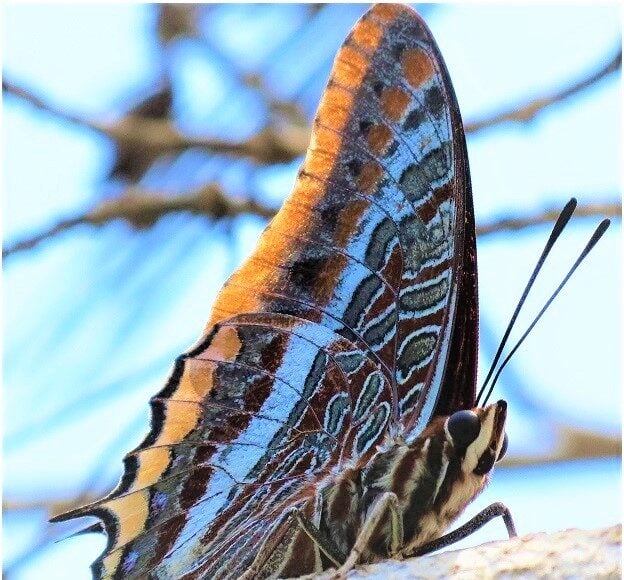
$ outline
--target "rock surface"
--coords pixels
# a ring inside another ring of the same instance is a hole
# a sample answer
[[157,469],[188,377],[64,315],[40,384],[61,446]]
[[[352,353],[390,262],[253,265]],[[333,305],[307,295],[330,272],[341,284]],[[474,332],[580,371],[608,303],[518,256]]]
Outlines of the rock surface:
[[403,561],[391,560],[356,568],[345,575],[349,580],[362,579],[374,580],[415,579],[433,579],[452,578],[462,580],[520,579],[525,580],[542,578],[555,579],[621,579],[621,524],[608,528],[590,531],[574,529],[548,534],[542,533],[532,534],[506,541],[493,542],[467,549],[447,552]]

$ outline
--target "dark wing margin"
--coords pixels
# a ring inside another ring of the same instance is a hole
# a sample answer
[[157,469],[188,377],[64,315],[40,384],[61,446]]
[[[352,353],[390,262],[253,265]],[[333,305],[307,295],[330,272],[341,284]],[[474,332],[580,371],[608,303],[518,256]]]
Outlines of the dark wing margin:
[[422,27],[427,36],[433,54],[439,66],[440,79],[444,85],[446,93],[446,101],[451,121],[454,158],[454,191],[457,207],[453,267],[456,290],[454,312],[449,309],[448,324],[450,331],[447,362],[439,361],[443,368],[441,384],[434,411],[434,415],[449,415],[460,409],[471,409],[475,404],[478,363],[479,312],[478,303],[478,277],[475,222],[471,180],[466,141],[461,114],[451,79],[440,51],[426,24],[422,22]]
[[346,463],[365,463],[390,426],[422,428],[432,415],[468,405],[474,398],[477,311],[474,224],[465,142],[456,100],[443,61],[425,24],[409,6],[385,4],[370,9],[356,25],[339,51],[314,123],[310,147],[290,197],[263,234],[255,252],[228,281],[217,298],[204,334],[196,346],[177,359],[167,384],[151,401],[151,430],[141,445],[124,458],[124,475],[116,489],[105,499],[55,518],[56,522],[89,514],[102,519],[109,545],[92,567],[97,578],[143,578],[240,577],[284,512],[310,498],[331,470]]

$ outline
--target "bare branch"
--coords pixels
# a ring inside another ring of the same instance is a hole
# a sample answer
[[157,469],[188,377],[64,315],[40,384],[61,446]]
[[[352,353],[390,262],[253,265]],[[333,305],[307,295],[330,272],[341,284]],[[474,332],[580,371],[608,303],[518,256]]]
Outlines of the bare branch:
[[309,132],[307,128],[289,125],[278,131],[270,126],[265,128],[246,140],[234,142],[216,138],[194,137],[182,134],[170,120],[154,119],[132,116],[127,116],[112,124],[99,124],[101,131],[114,140],[127,146],[147,148],[151,148],[155,156],[173,151],[181,151],[193,148],[203,149],[216,154],[225,154],[240,158],[248,158],[258,163],[266,165],[289,162],[305,152],[309,139]]
[[2,84],[2,91],[18,98],[28,103],[39,110],[56,117],[61,120],[99,132],[104,132],[97,124],[79,116],[70,113],[38,96],[25,88],[9,81],[3,75]]
[[12,244],[2,250],[2,257],[4,258],[16,253],[34,248],[41,242],[55,237],[65,231],[75,226],[85,223],[84,217],[76,217],[59,221],[54,225],[48,229]]
[[579,427],[566,423],[553,422],[554,431],[555,449],[542,454],[522,455],[507,455],[500,462],[500,467],[514,467],[532,465],[540,465],[551,464],[555,462],[592,458],[609,458],[620,457],[622,452],[622,443],[619,435],[611,435]]
[[[213,138],[188,136],[181,133],[169,119],[149,119],[144,117],[129,115],[115,122],[96,122],[67,112],[22,87],[3,78],[3,91],[18,97],[39,109],[68,122],[94,130],[126,146],[139,147],[153,151],[155,157],[160,154],[192,148],[201,148],[211,152],[247,158],[262,164],[286,163],[305,153],[309,140],[309,129],[297,123],[284,123],[279,129],[269,126],[248,139],[236,142]],[[527,122],[549,107],[571,97],[588,88],[621,68],[621,49],[608,64],[557,93],[538,98],[529,103],[465,124],[466,133],[474,133],[486,128],[511,122]]]
[[216,183],[210,183],[186,195],[174,196],[144,191],[137,187],[130,188],[122,195],[112,200],[106,200],[87,213],[61,221],[50,228],[29,238],[14,243],[3,249],[3,258],[18,252],[32,248],[42,241],[52,238],[75,226],[85,224],[99,226],[118,219],[122,219],[138,229],[150,227],[164,215],[177,212],[187,212],[219,219],[245,214],[251,214],[266,218],[272,217],[276,210],[251,199],[237,199],[227,195]]
[[[47,230],[9,245],[1,252],[4,258],[25,250],[31,249],[42,241],[53,238],[72,227],[85,224],[99,226],[118,219],[124,220],[137,229],[143,229],[151,226],[164,215],[177,212],[186,212],[218,219],[237,216],[243,214],[250,214],[265,218],[271,218],[277,213],[275,209],[250,199],[237,199],[227,195],[216,183],[210,183],[198,190],[182,196],[168,196],[163,194],[149,193],[138,188],[130,188],[120,197],[103,202],[88,213],[62,220]],[[500,232],[519,230],[555,221],[559,213],[559,209],[550,209],[530,215],[511,218],[504,218],[477,226],[477,235],[484,236]],[[583,205],[578,206],[575,215],[579,217],[595,216],[621,218],[622,209],[621,200]]]
[[[502,469],[512,467],[550,464],[554,462],[584,458],[613,458],[621,456],[621,441],[619,436],[605,434],[576,427],[569,424],[556,424],[557,442],[557,448],[551,453],[543,455],[510,456],[504,458],[497,469]],[[92,494],[86,489],[73,497],[58,498],[52,497],[37,499],[19,499],[3,498],[2,507],[4,512],[33,511],[44,511],[51,517],[99,500],[104,494]],[[93,484],[95,478],[89,478]]]
[[32,92],[3,78],[2,84],[3,92],[16,96],[37,108],[71,124],[88,128],[101,134],[126,147],[141,148],[152,153],[154,158],[162,154],[174,151],[182,151],[193,148],[204,149],[212,153],[223,154],[250,159],[261,164],[288,163],[305,152],[309,139],[309,128],[291,124],[278,129],[267,127],[246,140],[234,142],[216,138],[187,136],[180,132],[170,119],[152,119],[137,115],[128,115],[115,122],[95,121],[69,113],[38,96]]
[[568,99],[596,84],[609,75],[621,69],[622,61],[622,53],[621,46],[607,64],[583,77],[560,91],[534,99],[528,103],[519,105],[503,111],[466,123],[465,130],[466,134],[475,133],[484,129],[508,123],[524,123],[532,121],[537,115],[553,105]]
[[10,499],[3,499],[2,504],[2,508],[3,512],[44,511],[50,517],[57,515],[96,501],[101,499],[102,495],[81,494],[65,499],[52,498],[14,500]]
[[[482,236],[498,233],[524,229],[535,226],[554,222],[560,214],[561,207],[536,212],[532,215],[520,216],[512,218],[503,218],[486,223],[478,225],[476,229],[477,235]],[[577,206],[574,215],[576,217],[589,217],[593,216],[606,217],[610,217],[621,219],[622,213],[622,205],[621,200],[614,200],[614,201],[599,203],[590,203]]]

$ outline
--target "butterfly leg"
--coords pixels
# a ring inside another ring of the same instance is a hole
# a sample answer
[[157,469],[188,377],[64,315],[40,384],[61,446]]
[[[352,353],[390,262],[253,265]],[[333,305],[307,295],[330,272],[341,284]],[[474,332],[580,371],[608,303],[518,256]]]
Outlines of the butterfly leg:
[[296,507],[285,512],[275,525],[272,531],[267,538],[250,566],[242,576],[240,580],[254,580],[260,576],[273,576],[275,571],[269,560],[274,559],[274,554],[283,548],[284,540],[288,544],[292,539],[292,532],[300,528],[307,534],[320,550],[336,567],[346,560],[346,555],[337,547],[333,541],[320,531],[316,525]]
[[379,496],[365,520],[354,545],[349,555],[344,563],[336,572],[335,576],[337,577],[345,574],[355,566],[364,552],[371,539],[372,535],[380,521],[389,514],[390,518],[390,555],[398,553],[403,541],[403,521],[396,494],[389,492],[385,492]]
[[300,510],[295,508],[291,512],[299,525],[303,530],[318,547],[321,552],[336,566],[340,566],[345,560],[346,556],[335,544],[331,539],[321,532],[315,524],[303,514]]
[[516,537],[517,535],[512,517],[510,511],[504,504],[497,502],[487,507],[463,525],[449,533],[444,535],[437,539],[422,545],[409,553],[403,555],[405,558],[423,555],[435,551],[453,544],[465,538],[477,530],[496,517],[501,516],[506,526],[510,538]]

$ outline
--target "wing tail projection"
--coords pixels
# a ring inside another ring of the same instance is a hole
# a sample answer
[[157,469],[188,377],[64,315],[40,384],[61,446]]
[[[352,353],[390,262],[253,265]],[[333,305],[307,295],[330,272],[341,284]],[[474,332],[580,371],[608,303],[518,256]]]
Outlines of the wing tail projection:
[[[381,441],[390,412],[388,402],[379,407],[390,388],[385,376],[364,352],[326,327],[293,316],[257,313],[233,317],[216,326],[207,339],[177,361],[168,384],[152,401],[152,430],[140,446],[126,457],[124,477],[114,492],[103,500],[61,516],[58,520],[90,515],[102,518],[109,541],[105,554],[94,564],[95,575],[128,578],[143,577],[148,569],[169,577],[178,577],[192,567],[199,551],[220,563],[223,545],[233,541],[249,526],[256,527],[258,521],[268,521],[275,508],[275,494],[282,493],[282,501],[302,495],[301,477],[326,473],[347,456],[351,458]],[[364,384],[365,389],[355,391],[349,385]],[[377,418],[375,430],[370,430],[371,417]],[[241,548],[236,544],[227,549],[236,552]]]

